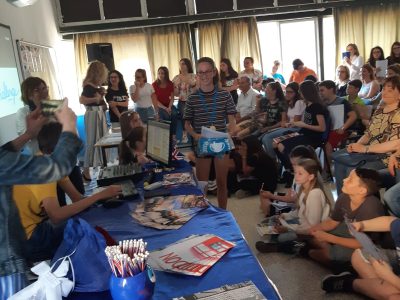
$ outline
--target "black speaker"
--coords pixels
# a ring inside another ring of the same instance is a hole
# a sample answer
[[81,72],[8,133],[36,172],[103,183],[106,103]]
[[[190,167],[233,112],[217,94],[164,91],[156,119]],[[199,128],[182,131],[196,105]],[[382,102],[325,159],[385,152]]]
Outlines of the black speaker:
[[87,55],[89,63],[93,61],[97,60],[104,63],[109,71],[111,71],[115,69],[113,54],[112,44],[110,43],[94,43],[92,44],[86,44]]

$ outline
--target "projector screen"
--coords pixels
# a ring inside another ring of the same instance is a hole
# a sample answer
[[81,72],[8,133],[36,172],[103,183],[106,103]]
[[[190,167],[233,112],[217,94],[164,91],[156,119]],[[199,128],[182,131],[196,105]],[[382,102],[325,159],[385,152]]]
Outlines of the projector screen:
[[13,46],[13,40],[12,40],[10,28],[4,25],[0,24],[0,97],[0,118],[15,113],[23,104],[20,98],[21,97],[20,90],[20,82]]

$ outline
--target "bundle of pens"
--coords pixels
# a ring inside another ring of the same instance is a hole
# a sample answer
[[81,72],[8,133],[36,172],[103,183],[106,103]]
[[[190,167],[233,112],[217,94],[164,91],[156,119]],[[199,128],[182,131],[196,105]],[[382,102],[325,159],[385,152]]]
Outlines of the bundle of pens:
[[147,243],[141,239],[137,240],[136,239],[132,240],[128,240],[120,241],[118,246],[110,246],[106,247],[105,252],[112,270],[115,276],[125,278],[134,276],[142,272],[146,269],[147,264],[147,260],[149,253],[146,249]]

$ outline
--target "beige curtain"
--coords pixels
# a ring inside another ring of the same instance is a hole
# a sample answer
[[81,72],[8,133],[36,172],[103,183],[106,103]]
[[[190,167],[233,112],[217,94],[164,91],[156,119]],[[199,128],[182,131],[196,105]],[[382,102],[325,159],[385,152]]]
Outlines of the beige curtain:
[[337,64],[342,62],[341,54],[349,43],[354,43],[358,46],[360,53],[366,61],[369,57],[370,51],[374,46],[381,46],[385,52],[385,56],[389,56],[392,42],[400,40],[400,4],[390,4],[382,6],[378,5],[374,6],[340,8],[334,11],[336,40]]
[[179,74],[179,60],[182,58],[189,58],[192,62],[192,56],[189,25],[187,24],[182,24],[178,25],[157,27],[152,27],[145,29],[146,35],[146,40],[148,52],[150,66],[152,73],[154,79],[157,75],[157,71],[160,66],[166,66],[168,67],[171,79],[176,75]]
[[248,56],[253,57],[255,62],[254,65],[256,69],[262,70],[262,63],[261,58],[257,24],[255,18],[244,18],[240,19],[234,19],[222,21],[206,22],[199,23],[199,44],[200,56],[208,56],[214,59],[217,65],[218,65],[221,58],[228,58],[231,60],[233,68],[239,72],[243,67],[243,59]]
[[204,23],[206,22],[199,23],[198,31],[199,33],[199,53],[200,57],[205,57],[203,56],[211,57],[216,63],[218,65],[221,59],[221,44],[223,23],[216,21],[211,23]]
[[221,47],[221,57],[225,57],[231,60],[233,68],[239,71],[243,69],[243,59],[248,56],[254,57],[254,67],[257,69],[262,70],[262,64],[260,50],[260,45],[256,20],[253,16],[252,18],[226,20],[223,27]]
[[77,69],[78,85],[80,87],[87,70],[88,64],[86,49],[86,44],[95,43],[112,43],[115,68],[123,74],[127,87],[133,84],[135,70],[139,68],[145,69],[147,73],[148,81],[152,83],[151,68],[150,70],[149,59],[146,43],[146,34],[140,29],[138,30],[125,30],[105,32],[95,33],[79,34],[74,36],[75,57]]

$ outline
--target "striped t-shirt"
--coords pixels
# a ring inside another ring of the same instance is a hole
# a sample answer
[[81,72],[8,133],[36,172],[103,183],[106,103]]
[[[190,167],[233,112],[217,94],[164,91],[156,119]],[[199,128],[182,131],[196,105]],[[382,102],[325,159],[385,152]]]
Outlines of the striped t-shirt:
[[[193,128],[196,133],[200,134],[202,126],[208,127],[215,126],[217,131],[225,132],[227,124],[227,116],[236,114],[236,108],[230,93],[223,90],[216,91],[216,97],[214,95],[215,91],[205,92],[200,90],[188,96],[183,119],[190,121]],[[203,95],[204,100],[201,98],[199,92]],[[214,103],[214,97],[215,97],[215,106]]]

